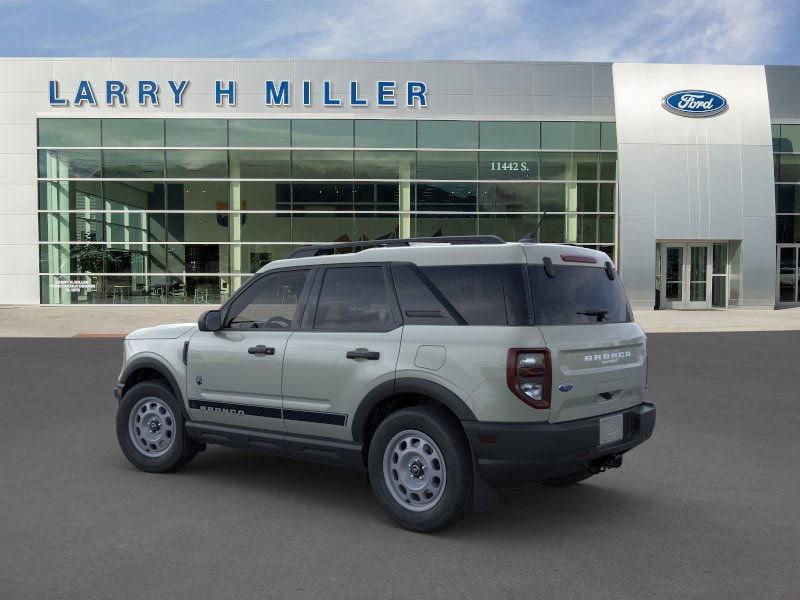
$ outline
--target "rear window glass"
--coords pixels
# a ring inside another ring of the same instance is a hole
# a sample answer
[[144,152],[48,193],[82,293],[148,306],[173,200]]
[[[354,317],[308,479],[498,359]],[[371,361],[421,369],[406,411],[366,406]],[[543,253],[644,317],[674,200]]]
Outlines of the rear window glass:
[[396,289],[404,320],[408,324],[433,325],[453,325],[457,322],[441,301],[441,295],[437,298],[438,289],[427,286],[419,276],[415,267],[408,265],[393,265],[392,270]]
[[421,267],[421,271],[452,305],[469,325],[506,325],[508,321],[500,266],[495,265],[469,266]]
[[581,266],[552,265],[553,277],[548,277],[542,265],[530,266],[534,308],[534,320],[537,325],[560,325],[614,323],[628,322],[632,320],[626,296],[618,276],[609,279],[604,268]]

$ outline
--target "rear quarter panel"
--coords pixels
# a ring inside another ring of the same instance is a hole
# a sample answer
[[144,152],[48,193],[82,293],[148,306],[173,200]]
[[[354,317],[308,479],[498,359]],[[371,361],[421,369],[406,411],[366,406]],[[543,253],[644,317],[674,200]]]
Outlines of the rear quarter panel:
[[[449,326],[405,325],[396,372],[397,378],[412,377],[428,380],[444,386],[463,400],[479,421],[512,422],[524,422],[547,421],[549,411],[534,409],[520,400],[508,389],[506,381],[506,366],[508,350],[513,347],[540,348],[544,346],[544,340],[537,327],[529,326],[518,327],[500,326]],[[425,347],[444,347],[444,361],[429,360],[436,352],[427,351]]]

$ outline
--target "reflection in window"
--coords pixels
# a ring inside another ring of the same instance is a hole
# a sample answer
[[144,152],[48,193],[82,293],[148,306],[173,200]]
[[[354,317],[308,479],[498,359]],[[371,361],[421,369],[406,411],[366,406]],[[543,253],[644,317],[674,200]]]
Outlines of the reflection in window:
[[[262,182],[250,181],[230,184],[234,190],[238,189],[240,201],[239,210],[261,211],[289,210],[291,206],[291,184],[283,182]],[[238,207],[231,206],[232,210]]]
[[164,119],[142,119],[114,118],[102,120],[102,144],[106,147],[163,147],[165,139],[164,128]]
[[485,121],[480,123],[480,147],[498,149],[538,149],[540,145],[540,122],[497,122]]
[[540,186],[540,210],[550,212],[564,212],[566,209],[566,198],[567,186],[562,183],[542,183]]
[[98,181],[50,181],[39,183],[39,209],[44,210],[99,210],[103,208],[102,199],[102,184]]
[[231,148],[244,147],[288,147],[290,143],[290,121],[275,119],[232,119],[228,121],[229,127],[229,144]]
[[166,186],[162,183],[139,181],[117,182],[111,182],[105,181],[103,185],[106,210],[145,210],[152,211],[163,210],[165,206],[165,198]]
[[353,179],[353,151],[292,151],[292,176],[296,179]]
[[777,177],[777,181],[784,182],[800,182],[800,154],[796,155],[790,155],[784,154],[776,157],[779,165]]
[[389,239],[401,237],[399,232],[400,224],[398,216],[396,215],[377,213],[357,213],[354,218],[356,240],[372,240]]
[[487,212],[539,212],[539,183],[483,183],[478,186],[480,191],[479,200],[479,210]]
[[[615,123],[510,121],[469,121],[381,119],[104,119],[40,119],[39,142],[58,149],[40,150],[39,221],[41,273],[53,273],[42,280],[43,302],[182,303],[223,301],[251,273],[299,244],[415,236],[495,234],[516,241],[534,229],[542,211],[550,211],[537,236],[544,241],[578,243],[614,254],[615,228],[616,134]],[[781,178],[800,182],[795,155],[776,155],[777,236],[794,244],[799,235],[797,184],[780,184]],[[778,126],[772,129],[777,145],[785,149],[797,145],[797,126]],[[72,272],[82,281],[69,281]]]
[[173,119],[166,119],[166,146],[171,147],[224,147],[228,145],[227,121],[223,119]]
[[76,118],[62,119],[57,118],[53,119],[47,118],[38,120],[38,145],[45,147],[100,147],[100,120]]
[[478,123],[471,121],[417,121],[418,147],[423,148],[473,149],[478,147]]
[[40,150],[38,157],[38,176],[53,179],[80,178],[99,178],[101,174],[101,165],[100,150]]
[[340,147],[353,148],[353,121],[349,120],[301,119],[292,120],[291,138],[293,147],[318,147],[335,148]]
[[601,150],[616,151],[617,149],[616,125],[612,122],[603,122],[601,125]]
[[230,178],[235,179],[289,179],[291,175],[290,153],[288,150],[278,151],[250,150],[231,150],[229,155],[230,165]]
[[166,170],[168,178],[228,178],[227,152],[223,150],[166,150]]
[[360,266],[343,268],[330,268],[326,270],[314,321],[314,328],[322,330],[359,331],[382,331],[391,326],[392,319],[389,304],[388,292],[382,267]]
[[477,200],[476,185],[467,183],[444,184],[416,184],[416,197],[415,210],[422,211],[462,211],[473,212],[477,210]]
[[615,184],[611,183],[601,183],[599,186],[599,210],[602,212],[614,212],[614,204]]
[[167,210],[172,211],[182,211],[186,210],[197,211],[226,211],[230,209],[229,200],[230,185],[226,182],[171,182],[167,184]]
[[577,183],[577,210],[581,212],[597,212],[598,208],[598,188],[597,184],[581,183]]
[[292,232],[292,242],[297,243],[324,242],[334,241],[339,242],[354,241],[354,214],[342,212],[308,212],[306,213],[294,213],[291,218]]
[[417,155],[417,179],[424,180],[474,180],[477,176],[478,157],[476,152],[450,152],[420,151]]
[[292,210],[297,211],[312,210],[316,211],[321,210],[353,210],[353,185],[336,183],[300,183],[292,185]]
[[594,153],[575,153],[573,156],[573,160],[575,164],[575,174],[574,178],[580,180],[586,180],[593,181],[598,179],[598,155]]
[[155,179],[164,177],[164,152],[159,150],[103,150],[103,169],[104,177],[113,178],[144,178]]
[[405,193],[410,193],[410,187],[408,184],[386,183],[368,183],[355,185],[355,210],[362,211],[397,211],[401,209],[399,204],[401,189]]
[[478,219],[476,215],[442,214],[417,214],[413,219],[415,237],[430,237],[449,236],[476,235],[478,232]]
[[479,178],[489,180],[534,180],[539,178],[539,154],[535,152],[480,152],[480,161]]
[[411,179],[415,178],[415,171],[416,153],[399,151],[355,151],[355,179],[382,179],[386,180]]
[[416,148],[416,121],[410,120],[356,119],[355,124],[355,146],[359,148]]
[[167,213],[167,239],[171,242],[220,242],[229,241],[231,237],[229,229],[231,222],[230,213],[224,212],[215,213]]
[[541,215],[535,214],[480,214],[478,220],[478,234],[497,235],[507,241],[517,241],[534,231]]
[[541,179],[546,180],[560,180],[575,179],[571,153],[557,153],[549,152],[541,154]]

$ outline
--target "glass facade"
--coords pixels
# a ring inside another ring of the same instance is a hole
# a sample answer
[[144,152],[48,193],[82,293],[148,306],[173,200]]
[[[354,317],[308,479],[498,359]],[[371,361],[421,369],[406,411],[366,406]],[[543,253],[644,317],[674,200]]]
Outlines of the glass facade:
[[780,304],[791,304],[800,302],[800,266],[798,262],[798,252],[800,252],[800,124],[773,125],[772,130],[775,172],[776,233],[777,253],[777,279],[776,302]]
[[566,242],[616,253],[616,131],[613,123],[571,122],[417,121],[413,120],[150,118],[76,119],[43,118],[38,121],[39,228],[41,299],[43,303],[221,303],[254,271],[296,247],[307,243],[424,236],[494,234],[513,242],[533,230],[546,210],[537,236],[544,242]]

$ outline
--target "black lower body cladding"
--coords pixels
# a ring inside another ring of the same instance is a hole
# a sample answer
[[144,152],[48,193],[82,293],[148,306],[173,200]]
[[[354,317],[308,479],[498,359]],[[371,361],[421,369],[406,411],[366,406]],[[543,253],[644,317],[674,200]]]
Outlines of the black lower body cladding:
[[598,447],[599,433],[599,420],[606,415],[560,423],[498,423],[471,421],[462,421],[475,456],[480,473],[488,484],[498,488],[514,487],[588,469],[592,463],[604,457],[623,454],[646,440],[652,435],[655,424],[655,406],[649,403],[643,403],[622,411],[624,428],[622,440]]

